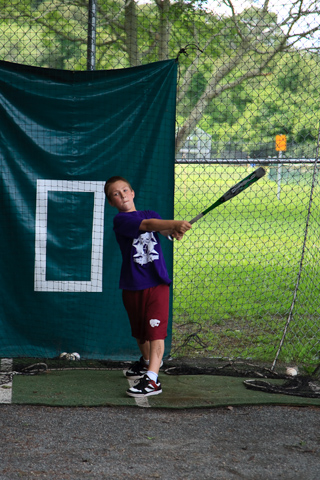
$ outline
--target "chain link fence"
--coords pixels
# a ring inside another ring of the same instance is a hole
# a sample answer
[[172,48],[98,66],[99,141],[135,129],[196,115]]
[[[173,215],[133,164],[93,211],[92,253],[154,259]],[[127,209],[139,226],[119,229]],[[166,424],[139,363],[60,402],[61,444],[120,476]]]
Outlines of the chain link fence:
[[320,316],[319,295],[319,230],[318,137],[320,114],[320,10],[318,1],[306,0],[257,1],[231,0],[205,2],[160,0],[140,1],[9,0],[0,4],[0,60],[48,68],[76,70],[111,69],[135,66],[175,57],[179,62],[177,101],[175,218],[190,219],[209,205],[242,178],[262,164],[267,174],[251,188],[197,222],[183,242],[174,244],[173,355],[253,359],[269,363],[276,360],[312,365],[319,361]]

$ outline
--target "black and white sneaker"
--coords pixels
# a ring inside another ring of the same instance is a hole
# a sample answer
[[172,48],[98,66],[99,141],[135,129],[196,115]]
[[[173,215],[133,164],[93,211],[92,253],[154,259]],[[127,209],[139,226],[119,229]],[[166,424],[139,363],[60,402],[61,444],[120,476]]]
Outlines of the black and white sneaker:
[[133,397],[145,397],[155,395],[162,393],[161,383],[159,382],[157,383],[152,380],[147,376],[149,375],[145,375],[145,376],[136,382],[135,385],[128,389],[126,393],[130,396]]
[[136,380],[143,378],[146,373],[148,369],[148,367],[145,363],[142,356],[141,356],[139,360],[134,363],[128,370],[124,371],[124,373],[125,377],[129,379]]

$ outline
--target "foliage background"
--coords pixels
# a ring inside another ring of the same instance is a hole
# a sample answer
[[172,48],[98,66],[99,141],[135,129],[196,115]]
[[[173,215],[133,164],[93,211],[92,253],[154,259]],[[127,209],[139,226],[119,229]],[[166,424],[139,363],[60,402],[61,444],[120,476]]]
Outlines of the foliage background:
[[[287,134],[287,159],[314,156],[320,105],[318,99],[320,86],[319,39],[319,2],[309,0],[249,1],[242,0],[200,1],[151,0],[147,2],[98,0],[83,1],[35,0],[1,2],[0,25],[1,42],[0,56],[2,60],[44,67],[75,70],[124,68],[179,56],[180,80],[177,98],[177,153],[197,125],[210,135],[213,143],[213,155],[217,157],[236,157],[240,155],[254,157],[274,155],[274,136],[280,133]],[[90,51],[92,38],[92,25],[94,33],[94,52]],[[94,6],[94,24],[89,14]],[[88,58],[91,54],[94,60],[88,68]]]

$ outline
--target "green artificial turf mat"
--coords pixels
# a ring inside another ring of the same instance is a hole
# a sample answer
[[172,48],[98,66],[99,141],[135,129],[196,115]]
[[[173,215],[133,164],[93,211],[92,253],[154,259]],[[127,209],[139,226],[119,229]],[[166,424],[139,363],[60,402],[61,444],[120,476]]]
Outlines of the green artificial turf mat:
[[[72,370],[68,371],[48,371],[40,375],[26,376],[22,375],[14,376],[13,387],[12,404],[30,404],[54,406],[101,406],[105,405],[116,406],[137,406],[136,400],[125,395],[129,384],[122,371],[88,370]],[[278,394],[268,393],[248,389],[243,385],[244,378],[200,375],[182,376],[176,376],[161,374],[160,379],[163,391],[160,395],[148,397],[146,406],[157,408],[188,408],[277,404],[302,406],[313,405],[320,406],[320,399],[309,398]],[[284,380],[273,380],[273,382],[282,384]]]

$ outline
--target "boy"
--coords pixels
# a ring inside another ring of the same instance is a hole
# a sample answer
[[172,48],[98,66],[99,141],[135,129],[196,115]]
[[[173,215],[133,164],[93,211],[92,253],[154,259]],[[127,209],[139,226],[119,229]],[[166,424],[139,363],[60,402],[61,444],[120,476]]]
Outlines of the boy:
[[118,214],[114,218],[114,230],[122,255],[122,263],[120,279],[120,287],[124,304],[130,321],[132,335],[136,340],[142,356],[125,374],[127,378],[138,380],[135,385],[127,390],[128,395],[134,397],[143,397],[162,393],[161,385],[158,379],[158,375],[164,352],[164,341],[167,335],[169,308],[169,287],[171,281],[168,275],[162,251],[157,232],[165,236],[169,235],[179,241],[187,231],[192,228],[190,222],[175,220],[164,220],[154,211],[137,211],[134,202],[135,193],[130,184],[124,177],[115,176],[106,181],[105,188],[105,193],[110,205],[118,209]]

